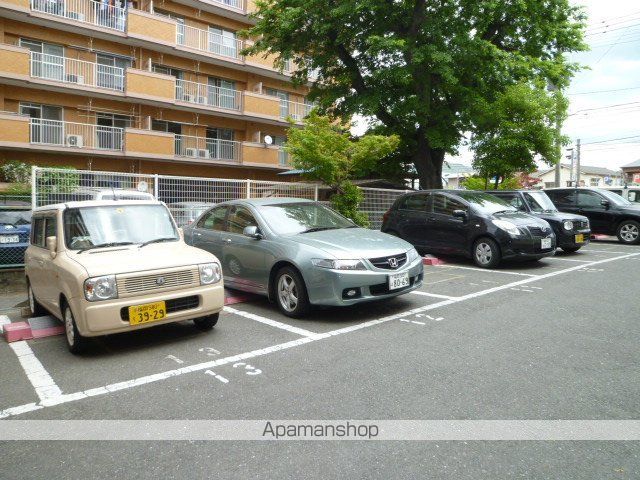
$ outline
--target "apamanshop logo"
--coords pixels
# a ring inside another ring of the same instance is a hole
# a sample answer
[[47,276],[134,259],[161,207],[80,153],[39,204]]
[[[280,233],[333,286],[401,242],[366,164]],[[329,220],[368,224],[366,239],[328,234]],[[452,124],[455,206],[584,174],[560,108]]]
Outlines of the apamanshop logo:
[[320,423],[291,423],[283,424],[267,421],[262,436],[277,439],[324,439],[328,440],[335,439],[355,439],[360,440],[364,439],[371,440],[378,436],[379,432],[378,426],[374,424],[344,422]]

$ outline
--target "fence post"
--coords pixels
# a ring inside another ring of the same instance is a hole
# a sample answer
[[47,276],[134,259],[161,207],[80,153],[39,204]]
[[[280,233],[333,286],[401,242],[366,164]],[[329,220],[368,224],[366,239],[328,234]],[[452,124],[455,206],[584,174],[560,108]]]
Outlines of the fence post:
[[154,196],[156,200],[158,199],[158,195],[159,189],[158,184],[159,176],[158,174],[154,174]]
[[246,198],[249,199],[251,198],[251,181],[252,180],[248,179],[245,181],[247,182],[246,191]]
[[314,190],[314,201],[318,201],[318,194],[319,188],[317,184],[316,183]]
[[38,167],[36,166],[32,166],[31,171],[31,199],[32,209],[33,209],[37,207],[36,202],[37,195],[36,194],[36,173],[38,169]]

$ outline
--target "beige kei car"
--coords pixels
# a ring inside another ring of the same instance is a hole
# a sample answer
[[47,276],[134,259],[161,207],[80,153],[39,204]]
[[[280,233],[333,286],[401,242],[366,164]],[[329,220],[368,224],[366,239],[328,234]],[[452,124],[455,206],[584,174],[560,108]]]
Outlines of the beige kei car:
[[89,337],[135,330],[162,324],[192,319],[198,329],[209,330],[216,324],[224,302],[223,281],[219,261],[213,254],[187,245],[165,205],[157,201],[104,200],[75,202],[38,207],[33,213],[30,245],[25,252],[25,269],[31,313],[36,316],[46,310],[64,322],[69,349],[76,354],[84,348]]

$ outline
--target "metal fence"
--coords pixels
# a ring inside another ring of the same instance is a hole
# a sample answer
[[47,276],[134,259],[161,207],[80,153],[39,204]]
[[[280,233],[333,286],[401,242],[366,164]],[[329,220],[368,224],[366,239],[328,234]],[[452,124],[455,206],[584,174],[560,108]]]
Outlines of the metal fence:
[[[55,203],[95,199],[106,189],[109,193],[123,191],[147,192],[167,204],[178,222],[181,218],[192,220],[194,211],[225,201],[243,198],[294,197],[320,201],[325,204],[329,204],[330,192],[327,188],[316,184],[300,183],[173,176],[44,168],[33,167],[31,182],[32,192],[30,200],[34,208]],[[382,217],[395,200],[407,191],[371,188],[362,188],[364,199],[360,209],[369,217],[371,229],[380,229],[382,222]],[[8,237],[0,246],[0,268],[22,266],[24,248],[19,251],[8,246]],[[26,237],[18,240],[26,242]],[[23,197],[21,203],[25,203]]]
[[87,23],[124,32],[126,23],[126,8],[115,6],[105,2],[101,2],[90,0],[31,0],[30,4],[32,10],[73,20],[84,23]]

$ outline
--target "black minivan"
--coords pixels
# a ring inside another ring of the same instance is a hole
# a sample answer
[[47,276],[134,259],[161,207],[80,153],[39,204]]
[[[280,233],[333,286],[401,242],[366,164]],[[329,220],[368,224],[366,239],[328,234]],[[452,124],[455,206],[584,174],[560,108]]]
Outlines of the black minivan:
[[398,198],[383,218],[382,231],[399,237],[413,244],[419,252],[453,254],[471,257],[478,266],[485,268],[495,267],[502,259],[538,259],[555,254],[556,236],[547,221],[521,212],[503,200],[484,192],[460,190],[427,190],[404,195]]
[[545,189],[546,193],[560,210],[583,215],[590,219],[592,233],[608,235],[616,235],[621,243],[633,245],[640,244],[640,204],[630,202],[619,195],[610,191],[596,188],[561,188]]
[[556,236],[558,247],[567,252],[575,252],[589,243],[591,232],[588,217],[559,211],[543,190],[497,190],[488,192],[506,201],[519,210],[546,220],[553,229]]

